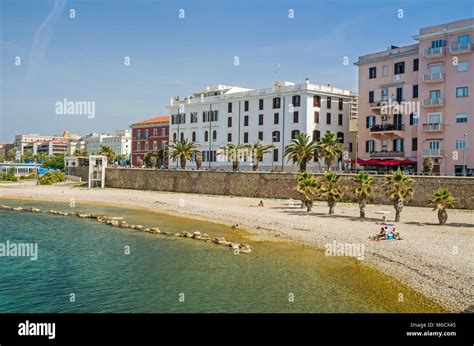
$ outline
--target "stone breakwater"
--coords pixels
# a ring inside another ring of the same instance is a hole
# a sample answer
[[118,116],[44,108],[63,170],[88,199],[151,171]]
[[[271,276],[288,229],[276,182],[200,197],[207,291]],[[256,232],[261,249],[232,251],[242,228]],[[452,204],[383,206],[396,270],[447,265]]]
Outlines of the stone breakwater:
[[[146,232],[151,234],[187,238],[194,240],[198,240],[214,244],[228,247],[236,253],[248,254],[254,250],[254,249],[251,245],[229,241],[222,237],[212,238],[206,233],[202,233],[198,231],[190,232],[181,232],[177,233],[169,232],[162,232],[159,227],[153,227],[147,228],[142,225],[130,224],[121,217],[102,215],[77,211],[71,212],[65,212],[52,209],[43,213],[67,217],[75,217],[94,220],[112,227],[116,227],[124,229],[129,229],[133,231],[137,231]],[[42,211],[37,208],[12,207],[7,205],[1,205],[0,209],[9,210],[16,212],[22,212],[41,213]]]

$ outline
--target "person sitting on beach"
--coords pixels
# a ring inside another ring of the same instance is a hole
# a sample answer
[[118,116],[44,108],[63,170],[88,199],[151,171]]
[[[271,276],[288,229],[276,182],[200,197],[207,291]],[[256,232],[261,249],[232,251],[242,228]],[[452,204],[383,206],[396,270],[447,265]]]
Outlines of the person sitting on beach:
[[250,205],[250,207],[264,207],[264,204],[263,200],[260,200],[258,204],[256,205]]
[[393,228],[391,232],[394,238],[394,239],[398,240],[402,240],[400,233],[394,228]]
[[386,230],[383,226],[378,234],[377,234],[375,239],[378,240],[383,240],[387,238]]

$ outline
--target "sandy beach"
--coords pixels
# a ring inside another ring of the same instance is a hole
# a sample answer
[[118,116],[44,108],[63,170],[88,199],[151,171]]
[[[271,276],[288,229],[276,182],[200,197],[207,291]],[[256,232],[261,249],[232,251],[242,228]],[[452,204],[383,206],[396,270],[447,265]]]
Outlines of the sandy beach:
[[365,245],[365,253],[361,263],[377,269],[388,275],[393,277],[435,300],[448,309],[454,311],[463,311],[474,304],[474,210],[449,210],[448,224],[439,226],[436,214],[431,208],[405,207],[402,213],[402,222],[396,224],[403,238],[401,241],[372,241],[368,239],[370,235],[376,234],[380,227],[375,224],[381,217],[378,211],[388,211],[387,218],[390,222],[394,216],[394,209],[388,205],[368,205],[366,209],[367,218],[363,221],[358,218],[358,208],[357,204],[337,203],[335,215],[327,215],[328,209],[324,202],[316,202],[312,212],[307,213],[305,209],[300,209],[299,202],[277,199],[264,199],[264,207],[255,207],[260,200],[253,198],[202,195],[118,189],[88,189],[69,186],[36,186],[29,182],[18,184],[0,184],[0,199],[16,198],[37,199],[69,203],[72,197],[79,211],[81,203],[103,203],[147,209],[168,214],[215,222],[228,225],[237,224],[252,234],[254,239],[288,239],[305,243],[322,248],[329,243],[359,243]]

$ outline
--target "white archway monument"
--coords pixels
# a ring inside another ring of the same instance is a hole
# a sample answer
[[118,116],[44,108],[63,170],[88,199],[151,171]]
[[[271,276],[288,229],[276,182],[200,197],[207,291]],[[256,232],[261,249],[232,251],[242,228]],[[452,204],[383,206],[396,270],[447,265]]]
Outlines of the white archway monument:
[[97,183],[100,183],[100,187],[103,189],[105,186],[105,170],[107,167],[107,157],[102,155],[89,155],[89,167],[88,184],[88,188],[97,186]]

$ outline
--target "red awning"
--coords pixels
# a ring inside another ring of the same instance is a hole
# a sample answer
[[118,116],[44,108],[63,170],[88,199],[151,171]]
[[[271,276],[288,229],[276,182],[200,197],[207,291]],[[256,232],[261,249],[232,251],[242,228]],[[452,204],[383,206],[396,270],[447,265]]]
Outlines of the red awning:
[[[362,165],[366,163],[368,161],[358,158],[357,161],[357,163]],[[355,161],[357,160],[354,159],[350,160],[350,163],[355,163]]]
[[387,166],[392,165],[400,165],[401,163],[401,161],[399,160],[387,160],[383,161],[380,161],[380,164],[383,165]]
[[409,159],[405,159],[407,160],[402,160],[401,163],[404,164],[416,164],[416,161],[411,160]]

